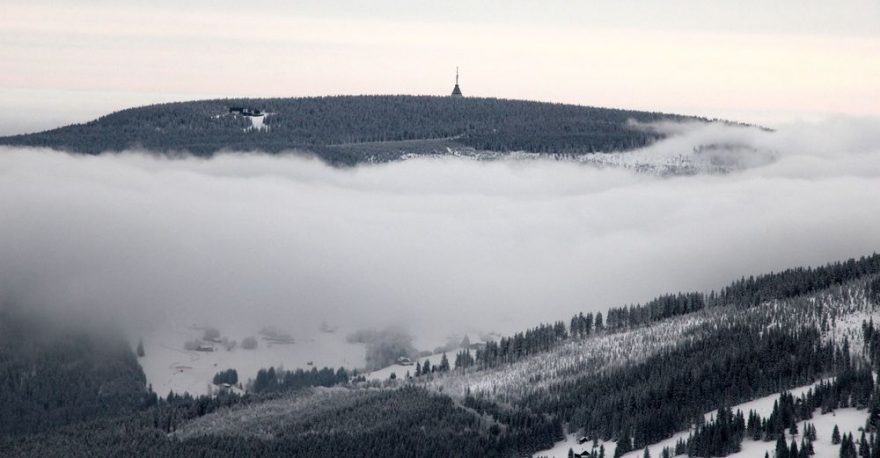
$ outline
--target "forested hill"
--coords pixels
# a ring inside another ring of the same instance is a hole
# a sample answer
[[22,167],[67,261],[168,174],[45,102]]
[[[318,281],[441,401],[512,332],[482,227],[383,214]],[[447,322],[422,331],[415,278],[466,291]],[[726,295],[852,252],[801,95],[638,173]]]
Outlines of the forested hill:
[[[396,365],[386,380],[341,369],[263,369],[248,375],[217,367],[214,384],[245,380],[246,394],[219,389],[212,397],[172,393],[161,399],[147,385],[132,347],[104,329],[101,337],[61,331],[9,304],[0,312],[0,457],[211,456],[521,457],[569,446],[573,451],[550,455],[594,458],[764,456],[764,449],[775,449],[777,458],[880,456],[880,388],[874,379],[880,356],[880,254],[812,268],[799,268],[739,279],[717,293],[669,294],[639,306],[612,308],[604,314],[578,314],[570,321],[541,325],[500,340],[463,346],[453,358],[417,358],[414,365]],[[857,456],[854,436],[863,431]]]
[[658,113],[514,100],[425,96],[335,96],[304,98],[224,99],[161,104],[123,110],[92,121],[38,133],[0,138],[0,144],[49,147],[91,154],[137,147],[164,152],[187,152],[204,157],[220,150],[263,151],[272,153],[295,149],[310,151],[330,163],[340,165],[392,160],[411,154],[445,154],[451,151],[526,152],[549,154],[577,154],[628,150],[649,144],[659,138],[660,134],[633,127],[628,121],[693,120],[698,118]]

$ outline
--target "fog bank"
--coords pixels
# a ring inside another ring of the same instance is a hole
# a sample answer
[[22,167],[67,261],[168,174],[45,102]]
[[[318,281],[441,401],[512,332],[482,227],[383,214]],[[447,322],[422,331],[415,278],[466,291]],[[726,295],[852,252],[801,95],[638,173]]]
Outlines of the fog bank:
[[749,153],[742,170],[728,174],[661,178],[612,167],[598,168],[571,162],[534,160],[481,162],[464,159],[424,159],[339,170],[297,155],[222,154],[211,159],[170,159],[142,152],[97,156],[75,156],[49,150],[0,148],[0,297],[31,307],[46,307],[53,314],[117,316],[129,323],[160,323],[167,319],[202,317],[218,326],[279,324],[292,329],[316,329],[322,321],[349,329],[400,325],[412,331],[420,348],[437,345],[451,333],[508,332],[584,312],[645,300],[665,292],[717,288],[739,276],[869,254],[880,248],[880,120],[840,119],[817,124],[788,126],[771,133],[751,128],[691,125],[661,126],[673,135],[636,155],[686,154],[710,142],[747,145],[724,154]]

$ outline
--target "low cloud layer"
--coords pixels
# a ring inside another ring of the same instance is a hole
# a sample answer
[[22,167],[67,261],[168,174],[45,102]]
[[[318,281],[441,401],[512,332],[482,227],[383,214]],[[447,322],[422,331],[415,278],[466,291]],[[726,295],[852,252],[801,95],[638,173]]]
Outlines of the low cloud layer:
[[113,316],[141,326],[179,317],[222,323],[275,324],[294,329],[316,329],[322,321],[349,329],[397,324],[412,330],[421,349],[441,343],[449,333],[508,332],[570,315],[648,299],[664,292],[718,288],[738,276],[868,254],[880,249],[880,121],[843,119],[808,125],[792,125],[770,133],[752,128],[695,125],[667,126],[673,136],[636,154],[647,156],[694,153],[701,144],[724,143],[747,145],[740,150],[763,158],[732,174],[662,178],[613,167],[599,168],[565,161],[476,161],[461,159],[417,160],[340,170],[300,156],[221,155],[211,159],[169,159],[141,152],[90,157],[36,149],[0,149],[0,298],[66,316]]

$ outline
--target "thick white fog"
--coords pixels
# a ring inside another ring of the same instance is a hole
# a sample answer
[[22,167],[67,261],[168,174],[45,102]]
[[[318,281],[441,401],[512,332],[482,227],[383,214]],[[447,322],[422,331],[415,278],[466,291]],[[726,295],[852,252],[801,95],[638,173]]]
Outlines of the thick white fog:
[[121,318],[130,326],[154,324],[179,317],[240,326],[279,324],[291,329],[316,329],[322,321],[347,329],[395,324],[411,330],[422,348],[441,343],[449,333],[508,332],[571,315],[649,299],[664,292],[715,289],[740,276],[869,254],[880,249],[880,120],[840,119],[817,124],[792,125],[773,132],[737,127],[681,125],[664,126],[673,136],[636,154],[643,156],[689,154],[700,144],[739,144],[725,154],[740,155],[745,168],[728,174],[663,177],[562,161],[510,160],[483,162],[465,159],[423,159],[339,170],[297,155],[277,156],[223,154],[211,159],[169,159],[141,152],[91,157],[37,149],[0,149],[0,298],[87,321],[95,314]]

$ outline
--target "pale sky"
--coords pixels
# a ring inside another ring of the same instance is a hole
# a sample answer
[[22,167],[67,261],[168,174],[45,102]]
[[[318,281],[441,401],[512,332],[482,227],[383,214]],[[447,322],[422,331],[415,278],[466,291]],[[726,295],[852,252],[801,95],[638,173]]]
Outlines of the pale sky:
[[781,0],[699,1],[695,0],[497,1],[263,1],[257,0],[141,1],[3,0],[0,6],[0,134],[18,133],[85,121],[117,109],[163,101],[236,96],[309,96],[335,94],[446,94],[451,90],[456,65],[461,68],[464,95],[526,99],[693,114],[768,124],[838,115],[880,116],[880,3],[876,0]]

